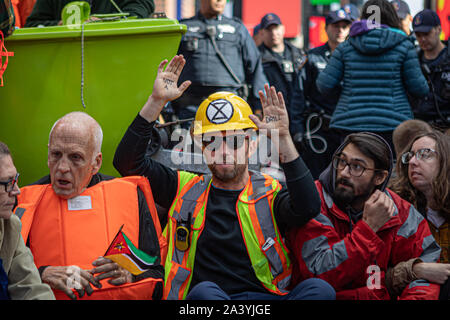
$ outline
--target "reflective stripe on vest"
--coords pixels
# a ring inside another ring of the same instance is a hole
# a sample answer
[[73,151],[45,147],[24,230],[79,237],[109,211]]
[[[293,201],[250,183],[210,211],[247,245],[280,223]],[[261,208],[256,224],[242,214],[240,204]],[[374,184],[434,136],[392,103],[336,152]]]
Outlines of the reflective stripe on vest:
[[[291,268],[287,250],[279,234],[273,217],[271,208],[274,192],[278,192],[280,187],[278,183],[273,180],[258,173],[253,173],[247,185],[239,197],[237,206],[238,210],[237,214],[248,253],[257,277],[268,290],[277,294],[286,294],[285,289],[290,282]],[[169,221],[165,233],[169,243],[168,254],[165,265],[166,271],[164,298],[169,299],[184,299],[187,293],[192,276],[191,271],[194,265],[196,243],[204,225],[204,218],[205,206],[211,182],[211,176],[204,176],[200,177],[187,174],[187,182],[185,173],[179,172],[180,187],[169,214]],[[190,218],[188,214],[192,214],[191,225],[191,245],[187,251],[179,251],[175,246],[176,235],[175,230],[177,221],[186,221]]]
[[[30,247],[37,267],[48,265],[55,266],[65,266],[76,265],[83,269],[91,269],[93,261],[104,254],[122,224],[124,224],[123,230],[136,246],[139,241],[139,215],[138,188],[143,191],[154,225],[157,236],[160,241],[160,247],[164,247],[165,241],[161,235],[161,230],[148,179],[141,177],[126,177],[101,182],[85,190],[81,195],[90,201],[92,208],[74,209],[68,207],[68,201],[57,196],[50,185],[34,185],[21,188],[21,193],[18,197],[18,207],[15,212],[17,216],[22,215],[23,237],[25,242],[29,241]],[[147,278],[140,281],[119,286],[114,286],[103,280],[101,289],[93,288],[95,292],[90,296],[85,295],[82,299],[151,299],[156,283],[162,282],[162,279]],[[55,290],[56,299],[69,299],[62,291]]]

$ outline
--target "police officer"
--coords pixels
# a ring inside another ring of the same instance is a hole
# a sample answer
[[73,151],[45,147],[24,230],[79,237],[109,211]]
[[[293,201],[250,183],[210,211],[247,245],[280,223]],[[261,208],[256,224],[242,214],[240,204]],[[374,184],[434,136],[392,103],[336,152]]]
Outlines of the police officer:
[[[301,132],[293,135],[296,143],[305,162],[308,166],[314,178],[317,179],[321,173],[331,161],[331,157],[334,151],[340,144],[340,139],[337,133],[329,130],[328,126],[330,118],[335,108],[340,96],[341,90],[340,86],[336,87],[326,95],[321,94],[316,86],[316,80],[320,72],[324,70],[328,63],[333,51],[340,43],[344,42],[349,33],[350,27],[353,19],[343,8],[328,14],[325,21],[326,23],[325,30],[329,39],[324,45],[311,49],[307,54],[308,59],[302,74],[303,80],[304,96],[306,107],[302,109],[297,106],[301,101],[302,97],[299,91],[295,90],[293,94],[293,110],[301,110],[301,117],[302,128]],[[320,119],[314,116],[314,114],[321,114]],[[306,140],[304,137],[306,132]],[[313,137],[309,136],[313,133]]]
[[[292,134],[300,130],[292,127],[296,123],[292,118],[291,103],[293,86],[300,86],[299,76],[299,72],[303,66],[306,60],[306,56],[301,49],[294,46],[284,39],[285,32],[285,28],[280,19],[275,13],[268,13],[262,18],[260,23],[263,42],[258,48],[261,53],[261,57],[265,74],[270,84],[282,93],[285,100],[290,119],[290,130]],[[302,99],[299,103],[303,103]],[[300,87],[299,90],[303,89]]]
[[438,15],[433,11],[429,9],[425,9],[417,14],[413,20],[413,29],[415,33],[420,47],[419,56],[419,60],[424,74],[428,82],[430,88],[430,92],[425,98],[419,99],[413,99],[412,109],[416,118],[423,120],[433,125],[443,128],[450,128],[450,49],[440,39],[440,35],[442,31],[440,20]]
[[267,81],[263,71],[259,52],[250,34],[242,22],[236,18],[229,18],[223,15],[226,0],[201,0],[199,12],[193,17],[180,22],[187,25],[187,31],[182,40],[178,52],[184,56],[187,62],[185,67],[180,76],[179,83],[189,80],[193,83],[182,97],[172,102],[172,106],[179,119],[193,118],[199,104],[212,93],[219,91],[230,91],[246,98],[256,113],[261,113],[261,106],[259,100],[258,91],[263,89],[264,85]]

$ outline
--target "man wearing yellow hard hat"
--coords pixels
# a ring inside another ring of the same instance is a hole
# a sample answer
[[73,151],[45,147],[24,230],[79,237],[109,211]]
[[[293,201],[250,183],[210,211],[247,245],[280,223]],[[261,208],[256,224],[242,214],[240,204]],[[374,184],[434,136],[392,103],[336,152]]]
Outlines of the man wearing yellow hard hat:
[[[184,56],[175,56],[169,63],[166,59],[160,64],[151,95],[126,132],[116,151],[114,165],[122,175],[144,175],[150,182],[155,201],[169,212],[159,216],[168,245],[165,260],[165,281],[163,299],[263,300],[306,299],[335,299],[335,292],[329,284],[319,279],[309,279],[292,288],[290,284],[292,265],[289,256],[289,251],[283,239],[290,228],[303,225],[319,213],[321,203],[311,175],[296,150],[289,133],[288,117],[283,98],[273,87],[265,86],[265,93],[259,92],[264,114],[263,121],[253,115],[250,107],[244,100],[232,93],[220,92],[212,94],[199,106],[191,133],[200,145],[211,174],[200,175],[183,171],[176,171],[145,156],[146,150],[154,124],[165,104],[181,96],[190,84],[188,80],[177,86],[178,78],[185,64]],[[276,139],[272,139],[278,148],[280,164],[286,176],[286,185],[267,175],[248,171],[248,159],[258,143],[252,137],[257,130],[263,130]]]

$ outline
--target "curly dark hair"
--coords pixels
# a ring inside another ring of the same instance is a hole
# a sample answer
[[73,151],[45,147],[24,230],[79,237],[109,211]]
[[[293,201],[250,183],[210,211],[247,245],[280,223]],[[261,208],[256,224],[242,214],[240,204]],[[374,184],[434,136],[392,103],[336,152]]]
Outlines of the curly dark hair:
[[411,141],[405,150],[410,150],[415,141],[423,137],[428,137],[432,139],[436,142],[436,148],[439,166],[439,170],[435,178],[432,183],[433,198],[430,204],[428,203],[423,193],[416,189],[409,180],[408,175],[409,165],[401,163],[401,153],[397,157],[396,169],[397,175],[390,183],[390,188],[400,196],[414,205],[419,211],[424,212],[428,207],[440,213],[450,222],[450,136],[445,135],[438,131],[433,130],[432,132],[423,132],[416,135]]

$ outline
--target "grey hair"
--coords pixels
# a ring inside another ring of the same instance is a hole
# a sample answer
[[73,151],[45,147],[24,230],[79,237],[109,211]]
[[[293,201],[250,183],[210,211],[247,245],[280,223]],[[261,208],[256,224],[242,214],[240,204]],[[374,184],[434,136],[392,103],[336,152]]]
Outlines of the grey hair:
[[53,125],[50,131],[49,136],[49,143],[54,129],[57,125],[59,123],[63,121],[67,121],[71,123],[71,124],[75,124],[80,126],[89,127],[93,129],[93,133],[92,137],[94,142],[94,148],[95,146],[94,153],[100,153],[103,139],[103,132],[99,124],[93,117],[88,114],[84,112],[79,111],[75,111],[67,114],[57,120]]

